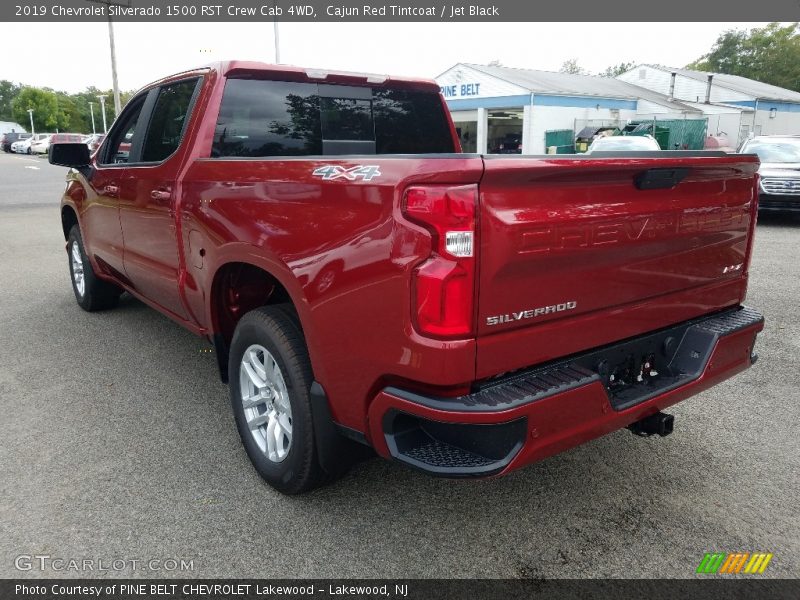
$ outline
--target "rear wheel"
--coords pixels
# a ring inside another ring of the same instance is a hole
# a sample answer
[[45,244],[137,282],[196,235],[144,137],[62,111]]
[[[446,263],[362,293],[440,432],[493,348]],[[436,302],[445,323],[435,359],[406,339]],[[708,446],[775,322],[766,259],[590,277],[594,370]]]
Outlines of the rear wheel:
[[75,224],[70,231],[68,238],[67,251],[73,291],[78,305],[85,310],[92,312],[111,308],[116,305],[122,290],[116,286],[97,277],[85,252],[79,226]]
[[278,305],[259,308],[246,314],[238,323],[232,341],[229,360],[229,382],[231,403],[237,426],[244,448],[257,471],[272,487],[286,494],[295,494],[308,491],[326,482],[328,477],[320,466],[315,440],[311,409],[310,389],[313,382],[312,370],[302,333],[287,306]]

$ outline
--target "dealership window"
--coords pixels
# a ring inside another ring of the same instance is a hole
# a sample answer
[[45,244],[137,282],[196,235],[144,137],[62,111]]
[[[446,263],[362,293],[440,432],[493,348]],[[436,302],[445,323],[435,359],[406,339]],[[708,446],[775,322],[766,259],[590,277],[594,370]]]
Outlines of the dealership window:
[[522,149],[523,111],[518,109],[504,109],[502,110],[490,110],[488,116],[488,152],[494,154],[520,154]]
[[463,153],[477,153],[477,122],[473,121],[458,121],[454,123],[461,145]]

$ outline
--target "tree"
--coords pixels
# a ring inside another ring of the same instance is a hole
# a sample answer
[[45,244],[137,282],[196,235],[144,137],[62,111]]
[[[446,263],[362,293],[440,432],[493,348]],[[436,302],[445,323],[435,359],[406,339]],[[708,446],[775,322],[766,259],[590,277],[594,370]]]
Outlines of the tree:
[[[47,88],[38,88],[27,86],[22,86],[3,80],[0,84],[0,120],[13,120],[26,127],[30,127],[29,108],[34,110],[34,124],[36,131],[44,133],[56,131],[82,133],[92,132],[92,126],[90,102],[94,103],[95,130],[102,133],[103,123],[98,96],[103,95],[107,96],[106,110],[108,126],[114,121],[113,103],[107,100],[114,97],[111,90],[101,90],[91,86],[82,92],[72,94]],[[123,107],[132,96],[133,92],[121,92],[121,100]]]
[[61,92],[55,92],[57,100],[58,114],[58,127],[60,131],[75,132],[85,132],[91,130],[87,125],[84,113],[89,111],[81,111],[76,102],[76,98]]
[[[82,92],[69,95],[68,99],[69,104],[66,110],[69,117],[69,124],[67,127],[69,131],[84,132],[89,133],[93,132],[92,128],[91,111],[90,102],[94,104],[95,126],[95,132],[102,132],[103,128],[98,95],[104,94],[110,97],[110,92],[100,90],[94,87],[90,87]],[[106,109],[109,120],[109,125],[113,117],[113,103],[110,110]],[[67,94],[59,94],[59,100]]]
[[800,92],[800,27],[798,22],[783,26],[778,23],[771,23],[763,28],[755,28],[749,31],[733,30],[726,31],[719,36],[710,52],[686,66],[690,69],[721,73],[745,77]]
[[33,121],[36,131],[43,132],[54,131],[58,124],[58,108],[56,96],[53,92],[38,88],[30,87],[25,87],[19,93],[13,102],[12,113],[15,121],[25,126],[29,126],[30,122],[29,109],[33,109]]
[[571,74],[575,74],[584,75],[589,74],[583,68],[578,65],[577,60],[573,58],[568,60],[564,62],[559,70],[559,72]]
[[599,76],[612,78],[622,74],[630,70],[638,64],[634,62],[622,62],[615,65],[608,67],[598,75],[601,75]]
[[0,83],[0,120],[5,120],[10,121],[14,120],[12,105],[13,102],[21,88],[19,85],[7,80],[2,80]]

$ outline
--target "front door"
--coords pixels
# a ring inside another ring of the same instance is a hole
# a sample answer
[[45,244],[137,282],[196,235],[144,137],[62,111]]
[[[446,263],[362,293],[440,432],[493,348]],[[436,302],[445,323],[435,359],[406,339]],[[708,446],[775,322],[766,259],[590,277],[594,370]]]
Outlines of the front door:
[[87,177],[89,187],[81,216],[85,249],[101,271],[125,281],[123,258],[124,247],[122,231],[119,218],[119,203],[123,190],[131,141],[144,105],[147,94],[143,94],[130,101],[109,134],[108,138],[100,151],[96,162]]

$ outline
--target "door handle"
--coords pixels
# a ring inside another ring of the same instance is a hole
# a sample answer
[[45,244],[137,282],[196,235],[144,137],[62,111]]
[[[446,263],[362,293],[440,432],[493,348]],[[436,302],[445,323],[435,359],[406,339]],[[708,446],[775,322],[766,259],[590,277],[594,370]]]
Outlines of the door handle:
[[111,197],[115,197],[117,196],[119,191],[119,187],[115,185],[106,185],[104,189],[105,196],[106,195]]
[[163,201],[170,200],[171,196],[171,192],[162,190],[153,190],[150,195],[153,200],[159,201]]

